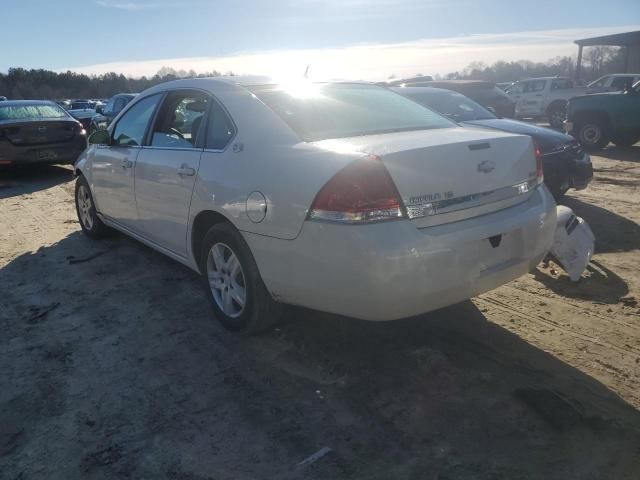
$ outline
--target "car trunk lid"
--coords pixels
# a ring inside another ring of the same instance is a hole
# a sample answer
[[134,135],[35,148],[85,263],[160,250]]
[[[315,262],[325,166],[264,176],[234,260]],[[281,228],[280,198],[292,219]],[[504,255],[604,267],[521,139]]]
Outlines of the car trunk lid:
[[524,201],[536,184],[536,162],[530,137],[469,128],[448,128],[374,135],[319,142],[323,147],[338,151],[356,151],[380,157],[395,183],[405,205],[409,216],[419,228],[462,220],[502,209]]
[[36,121],[6,122],[0,122],[0,133],[12,144],[16,146],[28,146],[57,143],[65,142],[70,140],[80,131],[80,126],[77,121],[69,120],[40,120]]

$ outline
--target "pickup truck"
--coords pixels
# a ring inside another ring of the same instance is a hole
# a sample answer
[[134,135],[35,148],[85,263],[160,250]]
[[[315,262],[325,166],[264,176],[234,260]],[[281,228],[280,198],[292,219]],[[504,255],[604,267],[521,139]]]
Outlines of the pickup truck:
[[587,85],[587,93],[597,93],[608,92],[623,91],[630,88],[638,81],[640,81],[640,74],[608,74],[597,79]]
[[567,118],[564,124],[565,131],[575,137],[586,150],[593,151],[602,149],[611,141],[620,147],[630,146],[640,140],[640,82],[638,82],[630,89],[623,92],[611,92],[574,97],[568,102],[567,111]]
[[546,117],[552,128],[560,129],[565,118],[566,101],[575,96],[586,94],[586,87],[574,87],[572,80],[565,77],[542,77],[527,79],[516,82],[507,89],[506,93],[516,101],[515,114],[516,118],[535,118]]

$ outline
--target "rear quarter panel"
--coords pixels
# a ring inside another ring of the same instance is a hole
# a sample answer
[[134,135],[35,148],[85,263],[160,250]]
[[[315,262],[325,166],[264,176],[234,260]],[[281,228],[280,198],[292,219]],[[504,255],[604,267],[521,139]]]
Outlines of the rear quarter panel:
[[[321,187],[338,171],[360,155],[329,152],[301,141],[281,119],[252,94],[240,87],[230,86],[213,93],[228,111],[236,126],[237,134],[223,152],[205,150],[202,156],[190,210],[190,224],[201,211],[216,211],[230,220],[239,230],[283,239],[295,239],[299,233],[313,199]],[[266,199],[267,209],[265,219],[258,223],[251,221],[247,215],[246,202],[251,192],[261,192]]]

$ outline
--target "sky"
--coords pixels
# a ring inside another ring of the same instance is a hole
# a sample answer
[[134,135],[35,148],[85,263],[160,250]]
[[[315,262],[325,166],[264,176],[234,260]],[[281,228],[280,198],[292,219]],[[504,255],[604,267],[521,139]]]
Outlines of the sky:
[[244,74],[290,75],[303,72],[309,64],[312,77],[381,80],[391,75],[442,74],[462,69],[472,61],[520,60],[544,61],[557,56],[577,54],[574,39],[640,29],[640,0],[536,0],[532,2],[493,0],[87,0],[3,0],[0,10],[0,72],[16,66],[96,74],[113,71],[133,76],[153,75],[163,66],[201,72],[214,70]]

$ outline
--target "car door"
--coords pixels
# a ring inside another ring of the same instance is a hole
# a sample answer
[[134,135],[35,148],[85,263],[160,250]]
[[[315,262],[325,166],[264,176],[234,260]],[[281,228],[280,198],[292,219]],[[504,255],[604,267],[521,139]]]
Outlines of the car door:
[[135,229],[137,217],[134,188],[134,168],[151,120],[162,97],[157,94],[142,99],[134,104],[119,120],[111,131],[111,138],[109,146],[96,146],[93,155],[91,165],[93,192],[99,212],[114,221],[130,229]]
[[204,145],[204,140],[200,133],[205,131],[207,113],[211,100],[209,96],[199,91],[187,90],[179,90],[168,93],[164,99],[148,136],[147,144],[141,150],[138,156],[136,167],[136,200],[140,228],[145,238],[181,256],[186,256],[186,238],[190,203]]
[[621,106],[617,120],[617,128],[623,135],[631,137],[640,138],[640,84],[638,84],[627,93],[621,94],[617,101],[621,102]]

